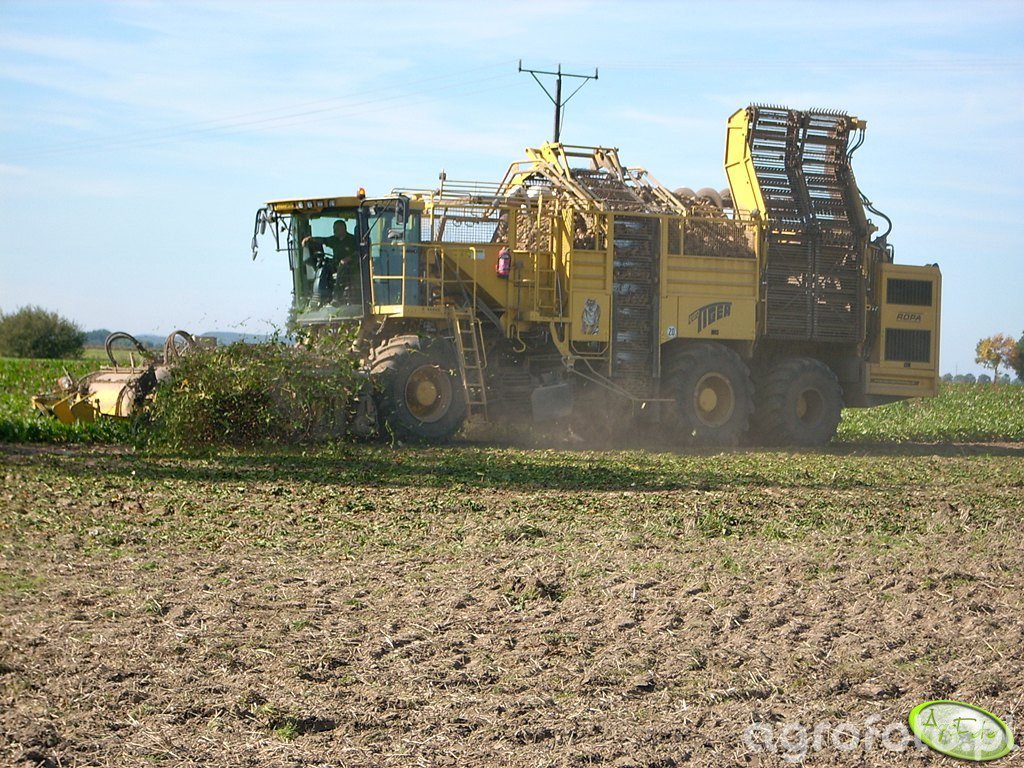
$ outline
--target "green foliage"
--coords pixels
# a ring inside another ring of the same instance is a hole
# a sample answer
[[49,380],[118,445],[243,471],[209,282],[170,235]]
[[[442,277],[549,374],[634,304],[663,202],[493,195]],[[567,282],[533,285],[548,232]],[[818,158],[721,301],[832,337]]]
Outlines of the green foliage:
[[77,325],[55,313],[33,306],[26,306],[11,314],[0,314],[0,356],[23,358],[76,358],[81,356],[86,335]]
[[272,729],[273,733],[282,740],[287,741],[294,740],[298,734],[298,730],[296,722],[292,719],[287,719],[283,722]]
[[1015,354],[1010,364],[1016,373],[1018,380],[1024,382],[1024,334],[1016,341]]
[[[152,414],[140,425],[114,419],[67,427],[32,410],[30,396],[51,390],[65,370],[77,378],[99,367],[100,360],[28,360],[0,359],[0,441],[64,443],[131,442],[138,437],[158,445],[191,449],[206,445],[272,443],[310,443],[332,438],[344,431],[345,407],[357,383],[354,367],[343,351],[348,341],[332,341],[335,350],[288,347],[278,342],[259,345],[231,345],[185,359],[174,384],[162,388]],[[1024,441],[1024,386],[943,383],[938,398],[907,401],[870,409],[846,409],[836,442],[867,442]],[[565,453],[539,451],[530,475],[564,472]],[[588,467],[587,476],[591,483],[616,482],[618,474],[603,465]],[[509,464],[488,464],[488,468],[505,477],[518,475],[522,457]],[[444,479],[443,464],[433,469]]]
[[874,442],[1013,441],[1024,440],[1024,387],[1010,385],[994,387],[990,385],[957,383],[942,383],[938,397],[905,401],[869,409],[844,409],[837,440],[851,442]]
[[320,442],[345,435],[351,402],[359,384],[355,360],[346,352],[351,340],[340,336],[323,338],[312,346],[293,346],[277,340],[261,344],[236,343],[228,346],[197,350],[183,357],[170,383],[162,386],[145,416],[144,432],[151,444],[186,450],[219,445],[242,446]]
[[300,334],[302,329],[300,327],[297,322],[298,310],[293,296],[293,301],[289,308],[285,324],[285,332],[292,336],[296,336]]
[[160,388],[158,397],[138,423],[105,417],[92,424],[65,425],[32,409],[31,396],[56,389],[56,380],[66,372],[77,378],[99,368],[101,360],[46,360],[0,359],[0,441],[58,443],[129,442],[137,441],[184,450],[217,445],[245,445],[317,442],[344,435],[350,402],[358,382],[354,362],[346,353],[351,340],[341,336],[322,337],[314,347],[293,347],[277,341],[256,345],[239,343],[185,356],[170,383]]

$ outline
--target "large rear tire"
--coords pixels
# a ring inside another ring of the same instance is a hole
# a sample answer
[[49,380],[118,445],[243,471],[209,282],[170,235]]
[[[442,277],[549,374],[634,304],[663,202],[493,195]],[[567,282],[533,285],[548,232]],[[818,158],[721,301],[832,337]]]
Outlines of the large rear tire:
[[753,408],[753,389],[748,368],[738,354],[723,345],[712,343],[694,343],[684,348],[667,361],[662,376],[662,388],[665,395],[672,397],[676,401],[667,418],[668,436],[674,443],[732,446],[748,431],[750,418]]
[[827,444],[835,434],[841,417],[842,391],[835,373],[823,362],[809,358],[789,358],[775,364],[759,382],[755,420],[756,433],[761,440],[769,444],[807,446],[819,446]]
[[449,343],[438,340],[423,348],[417,336],[399,336],[391,339],[372,354],[370,371],[379,391],[379,413],[385,433],[396,439],[429,442],[444,442],[460,430],[467,416],[467,405],[463,386],[458,371],[454,350]]

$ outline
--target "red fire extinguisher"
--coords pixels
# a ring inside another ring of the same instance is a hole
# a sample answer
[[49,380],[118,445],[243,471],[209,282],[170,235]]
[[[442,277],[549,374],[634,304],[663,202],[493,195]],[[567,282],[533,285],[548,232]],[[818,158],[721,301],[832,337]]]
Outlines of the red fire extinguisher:
[[511,255],[507,247],[503,247],[499,252],[495,266],[496,275],[500,278],[507,279],[510,273],[512,260]]

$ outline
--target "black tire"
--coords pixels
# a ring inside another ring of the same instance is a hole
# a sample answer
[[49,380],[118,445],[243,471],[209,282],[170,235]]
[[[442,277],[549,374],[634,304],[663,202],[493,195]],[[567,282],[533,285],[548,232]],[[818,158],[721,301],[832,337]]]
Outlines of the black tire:
[[738,354],[723,345],[712,343],[694,343],[687,346],[667,360],[662,375],[662,392],[675,400],[674,407],[670,407],[666,423],[669,439],[675,443],[723,446],[735,446],[748,430],[753,406],[753,388],[748,368]]
[[467,417],[467,404],[455,357],[455,351],[449,343],[437,340],[422,349],[419,337],[401,336],[390,339],[371,355],[370,373],[379,391],[378,413],[382,423],[383,433],[395,439],[430,442],[443,442],[458,432]]
[[757,435],[764,442],[777,445],[818,446],[827,444],[835,434],[841,417],[842,391],[835,373],[823,362],[810,358],[788,358],[773,365],[759,381],[755,421]]

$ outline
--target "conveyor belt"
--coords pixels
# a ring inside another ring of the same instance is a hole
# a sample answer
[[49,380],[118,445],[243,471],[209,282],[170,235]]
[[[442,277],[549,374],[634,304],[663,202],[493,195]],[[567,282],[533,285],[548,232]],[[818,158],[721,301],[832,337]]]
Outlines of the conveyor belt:
[[748,139],[753,165],[764,200],[769,223],[768,248],[764,277],[766,286],[766,336],[776,339],[839,342],[858,342],[864,337],[862,268],[864,228],[863,211],[847,152],[851,128],[856,127],[856,119],[842,113],[792,110],[779,107],[753,106],[748,109],[749,126]]
[[645,204],[630,187],[620,178],[601,170],[590,170],[574,168],[570,173],[571,177],[587,191],[595,200],[600,202],[609,210],[632,211],[645,211]]
[[613,316],[612,377],[632,393],[642,396],[650,393],[657,343],[655,326],[658,292],[657,282],[658,220],[644,217],[616,217],[614,225],[614,251],[612,312]]

